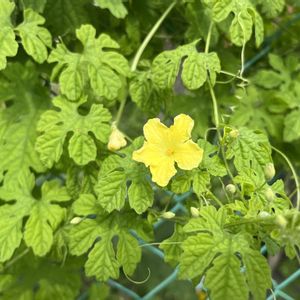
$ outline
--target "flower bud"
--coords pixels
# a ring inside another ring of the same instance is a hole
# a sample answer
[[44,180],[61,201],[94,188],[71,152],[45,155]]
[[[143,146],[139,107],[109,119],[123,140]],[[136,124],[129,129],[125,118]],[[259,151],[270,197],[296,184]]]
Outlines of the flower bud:
[[190,212],[192,216],[192,217],[196,218],[199,217],[199,210],[198,209],[194,207],[190,207]]
[[117,127],[113,124],[112,127],[112,131],[110,135],[108,144],[107,148],[112,151],[115,151],[120,149],[125,146],[126,146],[127,142],[123,133],[119,131]]
[[265,177],[267,181],[271,180],[275,175],[275,170],[274,165],[273,163],[269,163],[265,166],[264,171]]
[[236,193],[236,189],[235,185],[231,184],[228,184],[225,188],[228,193],[232,194],[232,195]]
[[167,219],[171,219],[175,217],[175,213],[174,213],[170,211],[166,211],[168,212],[164,212],[162,215],[163,218]]
[[276,222],[280,227],[285,228],[288,223],[288,222],[284,216],[282,215],[277,215],[275,221],[276,219]]
[[83,218],[79,217],[75,217],[70,221],[70,225],[71,224],[75,225],[80,223],[81,222]]
[[235,130],[231,130],[229,133],[229,136],[233,138],[237,138],[239,135],[239,131],[237,129],[233,129]]
[[269,189],[268,187],[264,193],[265,197],[266,197],[267,201],[272,202],[275,198],[275,194],[271,188],[269,186]]
[[265,211],[262,211],[257,215],[262,218],[266,218],[270,216],[270,213],[269,213]]

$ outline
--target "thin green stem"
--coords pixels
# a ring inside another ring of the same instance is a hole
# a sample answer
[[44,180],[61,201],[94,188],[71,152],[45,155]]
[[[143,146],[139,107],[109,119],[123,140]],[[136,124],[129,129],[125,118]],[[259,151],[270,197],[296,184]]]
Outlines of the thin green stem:
[[26,255],[28,252],[29,254],[30,249],[28,248],[26,249],[22,252],[16,256],[11,260],[4,266],[4,270],[8,268],[14,264],[16,262]]
[[[175,6],[178,0],[174,0],[168,7],[158,20],[154,25],[145,38],[140,46],[133,59],[131,66],[131,70],[133,73],[136,69],[139,61],[145,49],[164,20],[171,11]],[[121,102],[116,118],[116,126],[119,123],[123,113],[125,107],[127,96],[127,94]]]
[[219,137],[220,137],[219,128],[219,118],[218,105],[216,97],[211,83],[209,79],[207,80],[212,100],[213,106],[213,111],[214,115],[215,123]]
[[270,147],[281,156],[285,160],[289,167],[291,171],[294,178],[296,187],[297,195],[296,200],[297,198],[296,207],[298,211],[300,208],[300,186],[297,174],[293,165],[289,159],[285,154],[275,147],[273,146]]
[[272,216],[268,217],[264,217],[264,218],[259,217],[246,219],[247,218],[243,218],[240,220],[226,224],[224,226],[225,228],[228,227],[243,225],[248,224],[257,224],[262,223],[267,225],[271,225],[274,223],[274,219],[276,219]]
[[209,52],[209,48],[210,44],[212,31],[213,25],[215,23],[211,22],[209,28],[206,41],[205,48],[205,53],[207,54]]
[[223,206],[223,203],[211,192],[210,191],[209,196],[211,196],[214,201],[221,207]]
[[240,76],[243,77],[244,70],[245,68],[244,69],[245,61],[245,47],[246,43],[243,43],[241,54],[241,67]]
[[120,121],[125,107],[127,97],[127,93],[122,100],[119,107],[116,118],[115,123],[117,127]]
[[234,77],[233,78],[233,79],[237,78],[247,83],[249,83],[249,80],[242,77],[238,75],[227,71],[221,70],[220,73],[230,76]]
[[243,198],[242,195],[242,194],[237,184],[235,183],[233,174],[232,173],[227,162],[225,153],[224,149],[222,145],[222,138],[221,134],[219,130],[220,123],[219,122],[220,116],[219,118],[218,105],[217,100],[211,83],[209,79],[208,80],[208,84],[210,92],[213,105],[213,108],[215,123],[217,130],[218,138],[219,140],[222,157],[224,162],[227,173],[234,184],[235,185],[240,197]]
[[171,11],[175,6],[177,2],[178,1],[173,1],[165,11],[154,25],[150,31],[147,35],[136,53],[136,54],[132,62],[131,69],[131,71],[135,71],[137,67],[139,61],[145,49],[152,38],[164,20]]

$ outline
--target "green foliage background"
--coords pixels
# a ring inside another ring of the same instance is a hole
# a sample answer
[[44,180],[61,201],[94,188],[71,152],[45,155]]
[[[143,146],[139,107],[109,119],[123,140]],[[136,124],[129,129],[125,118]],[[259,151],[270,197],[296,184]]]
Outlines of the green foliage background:
[[[141,294],[145,294],[161,281],[171,269],[178,268],[180,280],[163,292],[161,299],[193,299],[197,296],[193,289],[202,279],[203,291],[212,299],[265,299],[272,287],[271,272],[276,279],[282,279],[298,266],[300,241],[300,193],[297,172],[300,162],[300,57],[299,52],[300,0],[143,0],[14,0],[0,0],[0,298],[6,300],[28,300],[119,299],[119,292],[109,287],[110,279],[114,279]],[[158,117],[168,126],[179,113],[186,113],[195,120],[193,138],[204,151],[204,157],[199,167],[189,171],[179,170],[165,189],[153,184],[148,168],[132,160],[132,152],[143,145],[142,127],[149,118]],[[128,139],[128,147],[110,152],[107,146],[114,123]],[[185,195],[182,204],[184,209],[157,229],[155,224],[167,217],[165,213],[176,206],[175,195]],[[147,243],[164,250],[166,264],[161,264],[147,249]],[[296,288],[289,291],[296,297],[299,292]],[[275,264],[271,257],[281,259]],[[265,255],[259,250],[266,246]]]

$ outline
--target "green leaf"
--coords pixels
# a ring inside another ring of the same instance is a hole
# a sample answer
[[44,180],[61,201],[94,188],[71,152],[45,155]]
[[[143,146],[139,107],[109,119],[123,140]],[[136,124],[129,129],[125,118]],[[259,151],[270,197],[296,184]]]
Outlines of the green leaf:
[[230,29],[229,27],[230,38],[233,43],[238,46],[242,46],[243,45],[250,40],[252,33],[252,27],[255,26],[255,33],[256,45],[258,48],[263,41],[263,34],[264,30],[261,16],[258,14],[252,2],[248,0],[235,0],[213,1],[208,0],[207,3],[211,10],[213,19],[218,23],[224,21],[232,12],[234,16],[231,22]]
[[53,222],[52,226],[57,224],[63,219],[64,215],[64,210],[58,206],[50,205],[43,203],[38,203],[32,207],[31,213],[25,227],[25,232],[24,239],[28,247],[31,247],[37,256],[44,256],[48,252],[51,247],[53,243],[53,229],[48,222],[52,221]]
[[192,187],[194,192],[199,196],[208,190],[208,186],[210,182],[210,176],[208,172],[200,169],[201,168],[196,168],[195,170],[189,171],[180,172],[172,179],[171,188],[172,191],[177,194],[181,194],[190,191],[192,185]]
[[150,70],[143,72],[140,71],[136,72],[130,82],[129,91],[132,101],[135,102],[140,109],[151,114],[156,115],[159,111],[162,105],[161,100],[161,93],[155,85],[152,78],[152,74]]
[[171,189],[174,193],[179,194],[185,193],[189,191],[191,187],[192,179],[192,172],[184,171],[180,172],[179,171],[173,179],[172,177],[171,185]]
[[[189,26],[186,30],[185,35],[188,41],[192,41],[200,38],[207,39],[207,34],[209,30],[210,21],[211,21],[210,17],[207,13],[207,10],[200,1],[193,1],[187,3],[185,13],[185,19],[187,23],[188,21]],[[216,27],[217,26],[213,26],[212,31],[210,44],[213,48],[216,44],[219,39],[219,33]]]
[[[5,225],[1,237],[3,240],[1,247],[6,246],[7,248],[0,251],[3,256],[0,258],[4,261],[10,258],[14,250],[19,246],[22,236],[22,219],[27,216],[29,217],[25,225],[24,239],[27,245],[32,248],[35,255],[42,256],[49,252],[53,243],[53,232],[58,226],[63,219],[65,214],[65,209],[51,202],[64,202],[70,199],[64,187],[61,187],[57,181],[53,181],[45,182],[42,187],[41,199],[37,200],[32,196],[31,192],[34,186],[34,176],[28,172],[20,174],[17,181],[6,183],[0,190],[0,197],[5,201],[15,200],[15,202],[0,206],[0,212],[1,220]],[[10,227],[11,231],[7,231]]]
[[15,35],[11,21],[10,17],[16,5],[8,0],[2,0],[0,6],[0,45],[1,43],[0,52],[0,70],[5,69],[7,62],[7,57],[12,57],[16,55],[18,50],[18,44],[15,39]]
[[128,189],[128,193],[129,203],[132,208],[139,214],[140,214],[147,210],[147,208],[152,206],[153,202],[154,194],[151,184],[146,179],[143,181],[141,180],[132,182],[132,183]]
[[105,300],[109,297],[110,293],[110,289],[108,285],[96,282],[97,283],[92,283],[90,287],[89,288],[89,298],[87,299],[92,300],[96,299],[99,300]]
[[117,259],[123,267],[124,272],[129,275],[132,275],[134,272],[137,264],[141,259],[141,253],[139,244],[136,238],[123,232],[119,234],[119,239],[117,249]]
[[109,111],[100,104],[92,104],[90,111],[87,115],[83,116],[78,113],[78,107],[85,103],[87,99],[82,99],[77,103],[71,103],[66,98],[58,96],[53,101],[54,106],[60,109],[59,111],[53,110],[48,110],[42,115],[37,128],[42,134],[37,138],[36,145],[36,149],[39,153],[42,161],[49,168],[60,159],[63,151],[63,147],[68,133],[73,132],[68,147],[70,157],[79,165],[84,165],[96,159],[97,149],[94,140],[90,134],[91,131],[97,139],[104,143],[107,142],[108,136],[110,132],[110,127],[108,124],[111,118]]
[[195,172],[195,173],[193,177],[193,182],[192,187],[193,185],[193,191],[199,196],[207,191],[209,183],[210,183],[210,174],[205,171],[198,171],[200,172]]
[[32,169],[39,173],[44,171],[45,169],[39,158],[38,153],[34,150],[34,145],[37,137],[36,126],[41,113],[45,108],[46,104],[49,99],[48,90],[42,84],[35,66],[32,63],[28,62],[23,65],[19,63],[10,64],[3,73],[3,77],[0,77],[0,102],[12,101],[13,105],[7,105],[0,111],[0,122],[1,126],[0,135],[0,178],[5,174],[5,179],[14,181],[20,174]]
[[213,259],[216,255],[218,250],[218,244],[223,241],[220,239],[214,239],[213,236],[207,233],[203,233],[196,236],[192,236],[187,238],[183,243],[182,248],[184,252],[180,259],[180,271],[179,276],[183,279],[194,278],[203,274],[205,270],[209,265]]
[[[116,155],[112,155],[105,159],[101,167],[98,178],[98,182],[95,187],[95,191],[98,197],[99,204],[107,211],[110,212],[114,210],[120,210],[125,204],[126,195],[128,194],[129,205],[139,214],[143,213],[147,208],[151,206],[153,202],[154,194],[150,184],[147,178],[148,172],[146,167],[132,160],[132,152],[138,149],[142,144],[143,138],[137,138],[132,145],[119,151],[123,157]],[[127,186],[127,182],[132,182],[128,188]]]
[[44,256],[50,249],[53,243],[53,231],[57,228],[59,224],[64,218],[66,210],[58,205],[51,203],[54,202],[63,202],[71,200],[64,187],[62,189],[57,181],[51,181],[49,182],[45,182],[42,188],[42,196],[41,200],[36,202],[31,209],[30,216],[26,224],[25,229],[24,239],[27,245],[32,248],[35,254],[39,256]]
[[93,213],[102,211],[99,205],[96,203],[94,195],[90,194],[80,194],[79,198],[74,202],[72,207],[75,214],[80,215],[80,216],[83,215],[83,216],[88,215],[95,214]]
[[[6,218],[1,217],[0,226],[0,262],[4,262],[11,258],[16,248],[18,248],[21,242],[23,236],[22,233],[22,218]],[[0,207],[0,215],[2,209],[3,211],[3,207],[4,206]]]
[[218,155],[218,147],[209,143],[209,142],[203,139],[199,139],[197,143],[202,148],[204,152],[203,159],[200,165],[200,168],[208,171],[208,173],[214,176],[219,176],[221,177],[227,174],[226,168],[225,168],[224,164]]
[[47,0],[23,0],[23,4],[25,9],[31,8],[34,11],[41,13],[44,11],[45,6],[47,2]]
[[283,82],[283,79],[281,75],[276,72],[269,70],[261,70],[257,72],[253,78],[253,83],[254,83],[260,86],[270,89],[277,87]]
[[220,72],[221,68],[219,59],[217,53],[213,52],[207,54],[194,52],[190,55],[185,60],[183,64],[182,79],[184,84],[187,88],[192,90],[197,89],[205,83],[207,79],[207,72],[209,73],[212,84],[215,84],[216,74]]
[[252,33],[252,29],[253,23],[251,14],[249,13],[247,9],[244,9],[237,13],[234,18],[231,24],[230,29],[230,37],[233,43],[238,46],[241,46],[250,40]]
[[[129,230],[134,230],[145,239],[148,235],[148,227],[147,223],[135,214],[131,212],[122,211],[122,213],[115,212],[108,214],[95,209],[94,213],[98,213],[96,219],[84,219],[78,224],[73,226],[70,233],[69,244],[70,252],[74,255],[81,255],[86,252],[92,247],[94,247],[89,254],[88,259],[85,265],[86,274],[89,276],[96,276],[97,280],[106,281],[109,277],[116,278],[119,276],[119,269],[121,266],[126,274],[131,275],[135,269],[136,265],[141,260],[141,250],[136,239],[132,236]],[[116,249],[116,254],[112,242],[113,236],[119,236]],[[97,201],[94,197],[94,206],[97,205]],[[74,204],[75,208],[77,201],[83,202],[79,198]],[[91,211],[87,211],[89,214]]]
[[283,0],[256,0],[261,6],[262,12],[269,18],[274,18],[278,16],[283,10],[285,6],[285,1]]
[[245,171],[249,169],[253,169],[257,172],[258,176],[264,177],[264,168],[266,164],[272,162],[271,153],[271,148],[267,136],[259,131],[253,131],[246,128],[241,128],[238,130],[230,129],[225,133],[224,140],[227,146],[226,155],[226,159],[234,159],[234,164],[239,173],[243,173]]
[[226,213],[225,209],[220,209],[217,211],[215,207],[211,206],[207,206],[200,209],[200,218],[194,218],[190,219],[188,223],[184,226],[184,231],[187,233],[196,233],[202,231],[207,232],[208,230],[211,234],[218,235],[222,235],[223,233],[222,229],[224,225],[226,217]]
[[85,265],[86,275],[91,277],[96,275],[97,280],[106,281],[110,277],[115,279],[119,277],[119,271],[120,263],[115,259],[115,254],[112,243],[111,243],[109,235],[107,235],[102,237],[101,241],[97,242],[89,254],[88,259]]
[[103,228],[99,226],[99,222],[95,222],[95,221],[90,219],[86,219],[84,220],[78,224],[72,227],[72,229],[70,233],[69,246],[70,250],[73,255],[81,255],[89,250],[91,246],[98,236],[102,234],[104,232]]
[[174,231],[171,237],[167,239],[166,239],[161,243],[159,247],[163,250],[165,255],[164,258],[166,262],[171,264],[176,267],[178,261],[180,261],[180,257],[182,253],[182,242],[186,239],[187,235],[186,234],[183,230],[182,226],[178,224],[175,224]]
[[271,275],[270,268],[266,259],[259,251],[255,251],[250,249],[241,254],[244,256],[242,257],[244,265],[245,265],[246,271],[245,270],[247,280],[249,287],[254,299],[260,300],[264,300],[266,297],[266,290],[272,287]]
[[112,51],[107,51],[106,48],[119,48],[119,45],[106,34],[102,34],[96,39],[96,30],[90,25],[83,25],[75,31],[77,37],[83,45],[83,49],[82,53],[74,53],[69,51],[63,44],[59,44],[51,53],[48,60],[50,62],[57,62],[57,68],[62,71],[60,75],[59,81],[62,93],[66,95],[71,100],[76,101],[82,95],[84,85],[89,81],[94,92],[99,96],[103,96],[111,100],[116,98],[122,85],[121,76],[128,76],[129,72],[129,68],[127,60],[119,53]]
[[90,23],[90,18],[86,7],[90,4],[90,0],[75,0],[77,1],[69,0],[47,0],[46,6],[43,15],[45,16],[46,22],[47,27],[51,28],[51,32],[52,32],[54,36],[65,36],[72,33],[83,24]]
[[[277,101],[272,97],[274,97],[273,93],[271,94],[268,92],[263,91],[254,86],[251,86],[244,90],[237,90],[236,96],[239,100],[237,107],[235,108],[230,120],[230,124],[237,126],[245,126],[252,129],[258,129],[263,130],[267,132],[271,135],[280,138],[282,134],[283,120],[282,112],[286,110],[286,105],[283,100],[278,99]],[[257,76],[257,80],[259,80],[259,85],[263,85],[267,86],[269,82],[267,79],[266,84],[264,84]],[[258,81],[255,80],[257,85]]]
[[255,34],[255,41],[257,49],[263,42],[264,38],[264,25],[262,17],[256,11],[252,10],[251,13],[254,20]]
[[102,8],[103,9],[108,9],[111,13],[111,14],[117,18],[124,19],[128,12],[125,6],[124,5],[122,0],[95,0],[95,4]]
[[213,7],[212,6],[213,17],[216,22],[220,22],[227,18],[233,8],[233,1],[231,0],[226,0],[222,1],[206,1],[212,3]]
[[98,182],[96,189],[100,203],[108,212],[115,210],[119,210],[123,207],[125,203],[126,191],[126,178],[125,173],[121,171],[116,170],[109,173],[104,176],[100,176]]
[[[73,300],[78,296],[81,285],[81,281],[79,272],[73,272],[79,266],[74,259],[67,259],[64,263],[64,267],[49,260],[38,259],[29,252],[26,256],[18,258],[18,263],[14,264],[14,268],[7,268],[6,273],[10,278],[5,283],[1,292],[1,299],[6,300],[14,299],[19,300],[33,300],[31,299],[42,300],[54,299]],[[20,277],[27,279],[20,282]]]
[[34,60],[39,63],[43,63],[48,57],[47,47],[51,48],[52,41],[50,32],[45,28],[38,26],[45,23],[45,19],[37,13],[30,9],[26,9],[24,12],[24,20],[21,24],[16,27],[16,29],[19,34],[21,38],[23,47],[28,54],[33,57]]
[[219,58],[215,52],[207,53],[199,53],[196,48],[197,41],[196,41],[186,45],[181,46],[174,50],[170,50],[162,52],[154,59],[152,71],[153,73],[153,79],[159,88],[163,89],[167,88],[169,89],[173,88],[176,79],[179,72],[182,60],[184,59],[182,72],[181,76],[183,83],[187,88],[192,90],[200,88],[207,80],[207,71],[213,84],[215,83],[216,75],[221,70]]
[[300,109],[296,109],[286,115],[284,122],[284,131],[283,135],[284,141],[289,142],[299,139],[300,135]]
[[209,290],[209,294],[212,299],[233,300],[244,300],[248,299],[248,290],[245,277],[241,270],[241,262],[232,252],[228,251],[228,252],[219,256],[215,259],[213,263],[213,267],[209,269],[205,278],[205,285]]

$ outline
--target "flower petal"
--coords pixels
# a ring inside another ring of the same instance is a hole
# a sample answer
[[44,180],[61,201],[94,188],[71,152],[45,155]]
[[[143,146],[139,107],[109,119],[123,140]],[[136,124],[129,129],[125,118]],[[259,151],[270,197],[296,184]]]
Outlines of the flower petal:
[[148,120],[148,122],[144,125],[143,132],[144,130],[144,135],[147,141],[154,144],[161,144],[161,145],[165,143],[166,139],[168,139],[168,135],[169,130],[165,125],[160,122],[160,119],[156,118],[155,118]]
[[160,186],[163,187],[167,185],[172,177],[176,174],[176,170],[174,166],[174,161],[171,157],[168,157],[161,159],[158,164],[154,165],[150,165],[150,169],[152,176],[152,181],[156,183]]
[[132,156],[133,160],[144,163],[147,166],[157,164],[160,159],[163,155],[163,151],[162,153],[161,148],[159,146],[145,141],[143,146],[139,149],[133,152]]
[[190,170],[199,166],[199,165],[202,160],[203,156],[203,150],[196,143],[191,140],[177,146],[175,151],[174,154],[174,158],[177,163],[178,167],[185,170]]
[[172,136],[172,140],[175,142],[184,142],[190,139],[191,137],[191,132],[194,126],[194,122],[192,118],[189,116],[185,114],[180,114],[174,118],[174,125],[171,126],[170,129]]

